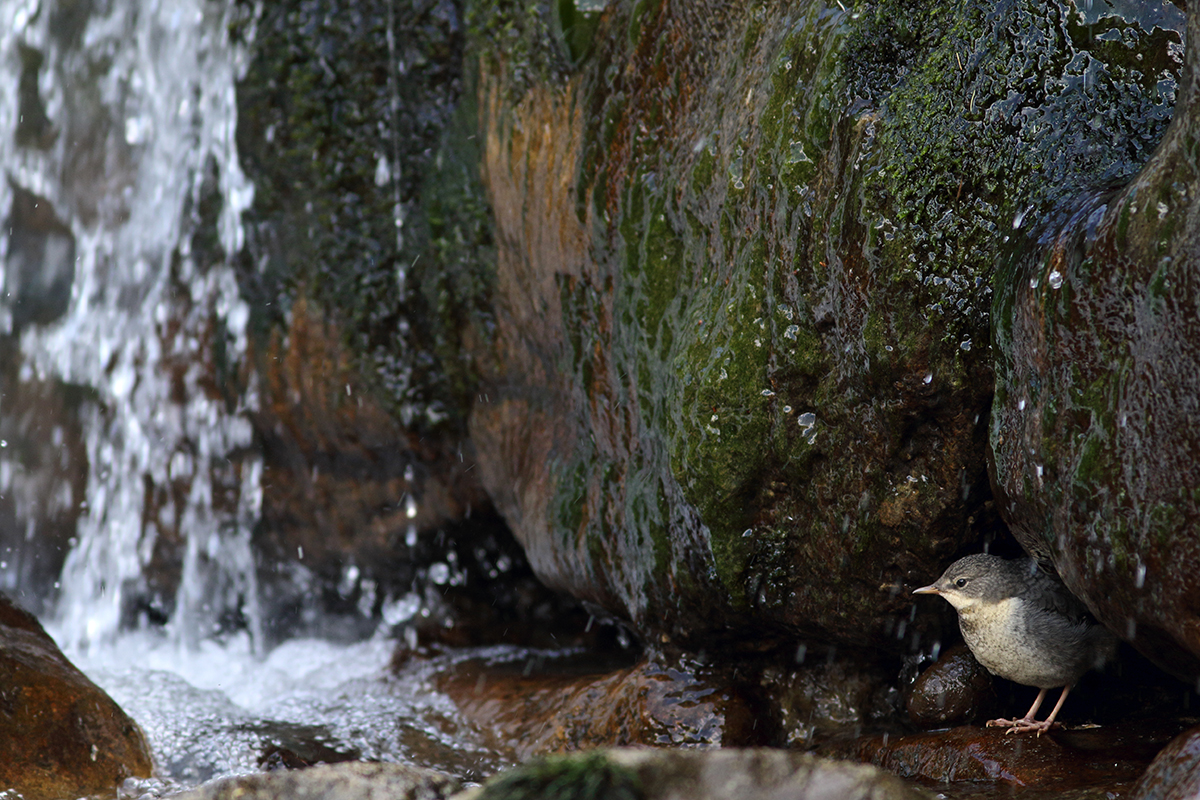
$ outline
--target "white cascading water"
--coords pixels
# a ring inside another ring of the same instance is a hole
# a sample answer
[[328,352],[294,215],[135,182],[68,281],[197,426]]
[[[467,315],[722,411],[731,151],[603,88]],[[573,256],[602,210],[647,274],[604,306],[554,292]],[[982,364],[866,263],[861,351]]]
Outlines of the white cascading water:
[[[210,474],[233,450],[251,443],[251,427],[243,412],[255,404],[253,388],[240,399],[243,407],[231,413],[201,387],[204,330],[216,318],[228,332],[228,358],[235,362],[245,354],[248,308],[239,295],[233,270],[222,263],[200,270],[189,252],[191,230],[184,209],[196,201],[211,160],[223,202],[218,228],[225,253],[236,253],[242,245],[241,214],[254,197],[237,159],[235,82],[246,55],[229,41],[225,7],[196,0],[114,3],[106,13],[91,13],[76,46],[68,48],[50,31],[54,4],[35,0],[0,0],[0,52],[6,77],[0,81],[0,164],[8,178],[0,181],[0,217],[11,207],[13,184],[48,200],[70,229],[76,248],[75,276],[67,312],[51,324],[21,330],[22,381],[52,379],[93,389],[96,399],[82,410],[89,473],[74,545],[63,572],[56,630],[67,650],[81,650],[117,635],[125,586],[138,578],[154,544],[155,525],[143,519],[146,480],[160,487],[177,480],[191,483],[190,497],[181,512],[180,529],[188,532],[183,584],[174,621],[179,636],[194,638],[203,617],[201,555],[222,550],[222,565],[241,571],[231,581],[253,585],[248,533],[260,510],[260,461],[244,463],[236,511],[214,511]],[[44,57],[37,86],[49,119],[61,133],[48,149],[17,147],[19,46],[38,50]],[[84,147],[88,158],[105,166],[104,174],[86,186],[71,171]],[[172,384],[175,365],[184,365],[182,403]],[[73,211],[86,202],[100,209],[87,221]],[[89,142],[68,141],[78,131],[96,131]],[[78,101],[83,92],[94,93],[87,104]]]

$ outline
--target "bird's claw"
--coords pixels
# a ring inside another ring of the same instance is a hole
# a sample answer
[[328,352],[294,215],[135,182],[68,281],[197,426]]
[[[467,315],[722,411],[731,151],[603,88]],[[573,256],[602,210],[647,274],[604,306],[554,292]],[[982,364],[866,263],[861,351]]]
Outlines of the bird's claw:
[[1062,728],[1061,723],[1056,722],[1040,722],[1034,719],[1028,717],[1020,719],[997,719],[987,721],[986,727],[1006,727],[1005,735],[1010,735],[1015,733],[1036,732],[1036,736],[1040,737],[1041,733],[1056,728]]

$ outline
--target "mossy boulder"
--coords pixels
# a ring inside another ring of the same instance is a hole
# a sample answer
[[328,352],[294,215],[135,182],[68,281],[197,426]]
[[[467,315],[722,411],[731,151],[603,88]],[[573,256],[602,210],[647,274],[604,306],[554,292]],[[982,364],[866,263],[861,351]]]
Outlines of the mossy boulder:
[[[1011,529],[1029,551],[1053,562],[1069,587],[1107,624],[1159,665],[1192,684],[1200,675],[1200,586],[1195,577],[1200,566],[1195,530],[1200,521],[1200,443],[1195,422],[1200,408],[1200,208],[1198,204],[1200,129],[1196,108],[1198,64],[1194,49],[1189,51],[1177,112],[1164,142],[1135,180],[1115,191],[1098,187],[1032,228],[998,280],[994,316],[997,385],[990,434],[996,484]],[[1195,10],[1188,15],[1188,38],[1200,37]]]
[[1129,180],[1148,159],[1170,119],[1181,62],[1182,13],[1169,4],[1125,18],[1113,10],[1012,0],[984,7],[947,3],[612,3],[597,21],[592,41],[552,59],[554,21],[531,5],[495,15],[528,23],[503,29],[526,45],[497,48],[497,31],[482,37],[478,87],[484,182],[495,218],[494,331],[472,351],[482,382],[469,418],[483,482],[545,581],[627,617],[650,640],[709,646],[719,640],[765,649],[799,637],[901,650],[932,631],[923,618],[911,619],[907,590],[981,537],[991,496],[985,463],[992,376],[990,313],[995,269],[1011,253],[1014,220],[1038,220],[1071,208],[1081,194]]

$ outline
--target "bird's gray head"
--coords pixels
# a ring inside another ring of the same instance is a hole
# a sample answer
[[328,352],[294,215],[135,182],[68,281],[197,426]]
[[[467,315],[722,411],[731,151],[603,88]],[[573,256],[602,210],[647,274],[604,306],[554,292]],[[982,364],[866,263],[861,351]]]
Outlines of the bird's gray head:
[[1034,566],[1032,561],[1025,559],[1010,561],[991,555],[980,554],[967,556],[953,563],[934,584],[916,589],[913,594],[938,594],[959,610],[985,604],[996,603],[1015,596],[1025,585]]

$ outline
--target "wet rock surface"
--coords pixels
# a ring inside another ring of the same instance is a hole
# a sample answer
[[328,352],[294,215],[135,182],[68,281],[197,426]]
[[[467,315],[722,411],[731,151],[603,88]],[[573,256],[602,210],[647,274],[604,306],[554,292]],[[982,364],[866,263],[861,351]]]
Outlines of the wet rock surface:
[[1137,783],[1133,796],[1134,800],[1180,800],[1200,795],[1200,728],[1191,728],[1178,736],[1162,749]]
[[991,676],[974,658],[965,644],[958,644],[944,651],[935,663],[920,675],[908,690],[906,700],[906,710],[911,721],[923,727],[945,726],[975,721],[987,714],[996,705]]
[[1143,720],[1099,726],[1058,729],[1041,736],[1007,734],[1002,730],[974,726],[955,728],[945,731],[885,736],[870,736],[851,742],[832,744],[821,751],[873,764],[903,777],[952,786],[992,785],[1056,791],[1104,790],[1126,797],[1159,750],[1181,727],[1175,721]]
[[646,661],[620,669],[594,662],[586,655],[573,659],[529,659],[512,663],[467,662],[439,678],[439,688],[452,698],[461,712],[494,740],[495,746],[521,761],[543,754],[624,745],[671,746],[743,746],[766,741],[773,732],[767,720],[758,725],[758,710],[726,670],[711,670],[684,662],[675,664]]
[[127,777],[151,775],[151,757],[140,729],[109,697],[69,663],[35,618],[0,595],[0,742],[0,787],[16,790],[29,800],[49,800],[95,794],[112,794]]
[[[1200,394],[1197,261],[1197,170],[1193,156],[1197,136],[1197,55],[1190,47],[1176,117],[1163,144],[1137,178],[1116,192],[1100,187],[1029,226],[1028,239],[998,279],[994,320],[997,386],[990,427],[994,477],[1003,515],[1026,550],[1054,564],[1068,586],[1102,621],[1162,667],[1190,683],[1200,674],[1200,638],[1196,612],[1200,590],[1194,577],[1200,558],[1193,532],[1200,515],[1200,475],[1194,419]],[[1200,31],[1194,9],[1188,18],[1188,36],[1193,42]]]
[[[1182,14],[1170,6],[1153,20],[1095,11],[1085,30],[1142,30],[1138,41],[1086,36],[1071,5],[1018,2],[995,10],[878,3],[863,14],[820,2],[751,11],[719,2],[688,8],[665,3],[644,14],[614,5],[601,16],[593,50],[579,64],[554,70],[514,50],[489,54],[480,78],[485,187],[496,218],[495,337],[474,350],[486,399],[470,412],[484,484],[546,582],[630,618],[637,629],[695,647],[715,636],[760,645],[791,635],[899,649],[940,635],[940,618],[903,619],[912,573],[944,563],[980,536],[988,490],[984,466],[991,373],[988,320],[992,276],[1018,213],[1047,213],[1091,185],[1128,179],[1144,164],[1165,129],[1179,72]],[[692,14],[723,21],[698,36]],[[1103,118],[1102,132],[1082,122]]]

